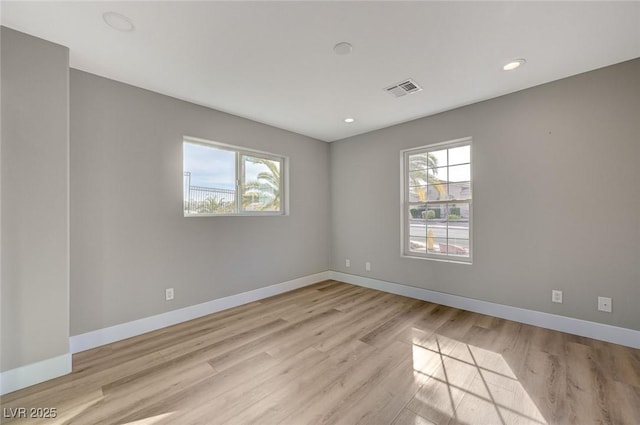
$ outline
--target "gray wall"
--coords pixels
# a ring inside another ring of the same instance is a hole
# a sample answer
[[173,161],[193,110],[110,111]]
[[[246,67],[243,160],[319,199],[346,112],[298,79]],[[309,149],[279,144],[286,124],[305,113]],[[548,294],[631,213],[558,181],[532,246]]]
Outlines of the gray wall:
[[[640,330],[640,195],[640,60],[634,60],[419,120],[336,142],[331,145],[332,241],[332,269],[348,273],[509,305]],[[473,136],[474,198],[474,262],[471,266],[400,257],[400,150],[465,137]],[[596,305],[597,295],[613,297],[613,313],[597,312]],[[564,290],[564,304],[551,304],[551,288]],[[372,261],[372,272],[364,272],[364,261]],[[345,268],[345,258],[351,258],[352,268]]]
[[68,134],[68,84],[69,80],[68,49],[3,27],[1,31],[2,97],[1,192],[2,300],[1,361],[0,369],[4,371],[68,353],[69,315]]
[[[71,335],[78,334],[328,270],[330,261],[329,192],[329,145],[323,142],[75,70],[71,72]],[[186,135],[290,156],[290,215],[271,217],[212,217],[184,218],[182,211],[182,135]],[[164,301],[164,289],[175,287],[175,301]]]
[[[69,309],[71,313],[71,336],[331,269],[501,303],[640,330],[640,311],[634,303],[640,298],[640,200],[637,195],[640,182],[640,120],[640,59],[387,129],[329,144],[71,69],[71,164],[67,158],[68,108],[68,49],[2,28],[2,235],[2,371],[68,352]],[[473,136],[474,182],[474,264],[470,266],[400,258],[400,150],[467,136]],[[284,217],[233,217],[187,218],[182,217],[182,135],[188,135],[287,155],[291,160],[291,215]],[[68,299],[67,172],[71,173],[71,307]],[[596,296],[612,296],[614,313],[596,312]],[[550,303],[550,289],[564,289],[565,302],[561,305]],[[164,288],[175,287],[176,300],[164,302]],[[372,261],[373,271],[364,272],[364,261]],[[350,269],[343,267],[347,257],[353,261]]]

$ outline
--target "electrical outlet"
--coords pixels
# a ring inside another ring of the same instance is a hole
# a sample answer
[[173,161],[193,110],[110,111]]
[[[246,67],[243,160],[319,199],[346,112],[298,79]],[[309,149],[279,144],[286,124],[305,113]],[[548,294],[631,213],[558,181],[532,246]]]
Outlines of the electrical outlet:
[[165,295],[166,301],[169,301],[174,299],[174,289],[172,288],[167,288],[165,291]]
[[367,271],[371,271],[371,264],[370,262],[366,262],[365,265],[365,270]]
[[562,303],[563,301],[563,292],[559,290],[552,290],[552,302],[557,303]]
[[345,265],[348,269],[350,266],[350,259],[346,259],[345,261]]
[[601,311],[608,312],[612,312],[612,299],[608,297],[600,297],[599,295],[598,300],[598,310]]

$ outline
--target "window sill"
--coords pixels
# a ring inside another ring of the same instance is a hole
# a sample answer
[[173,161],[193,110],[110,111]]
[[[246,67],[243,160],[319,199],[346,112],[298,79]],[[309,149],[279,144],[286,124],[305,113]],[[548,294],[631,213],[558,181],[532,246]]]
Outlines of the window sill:
[[405,254],[401,254],[401,257],[404,258],[411,259],[426,260],[445,263],[449,263],[465,265],[473,265],[472,259],[466,260],[451,259],[439,258],[419,256]]
[[290,214],[279,212],[268,213],[248,213],[226,214],[184,214],[183,217],[186,218],[213,217],[282,217],[287,216]]

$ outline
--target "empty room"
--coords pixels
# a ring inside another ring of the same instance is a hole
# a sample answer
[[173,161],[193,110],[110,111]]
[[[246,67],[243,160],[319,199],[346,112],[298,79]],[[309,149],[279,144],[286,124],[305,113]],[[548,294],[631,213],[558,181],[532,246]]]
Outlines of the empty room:
[[1,85],[0,198],[0,424],[202,424],[489,425],[640,424],[640,2],[412,1],[1,1],[0,8]]

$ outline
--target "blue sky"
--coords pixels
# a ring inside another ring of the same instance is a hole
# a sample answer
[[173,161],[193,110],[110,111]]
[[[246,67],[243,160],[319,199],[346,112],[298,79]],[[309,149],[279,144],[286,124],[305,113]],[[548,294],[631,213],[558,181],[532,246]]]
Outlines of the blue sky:
[[[223,189],[235,189],[235,152],[195,143],[191,143],[185,142],[183,152],[183,168],[184,172],[191,172],[191,185]],[[252,181],[256,179],[258,174],[263,171],[268,171],[267,167],[262,164],[255,164],[245,160],[245,181]]]
[[235,189],[235,152],[218,149],[199,144],[185,142],[183,152],[183,168],[184,172],[191,172],[191,186],[201,186],[225,189]]

